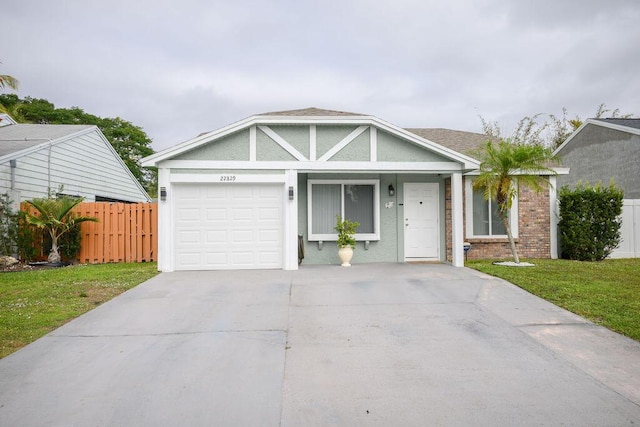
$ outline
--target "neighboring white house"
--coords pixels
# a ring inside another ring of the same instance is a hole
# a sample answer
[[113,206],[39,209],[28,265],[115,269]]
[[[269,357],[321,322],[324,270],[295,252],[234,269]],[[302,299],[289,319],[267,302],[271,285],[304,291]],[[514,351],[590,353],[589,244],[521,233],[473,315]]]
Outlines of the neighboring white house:
[[3,113],[1,114],[0,115],[0,127],[6,126],[14,124],[17,124],[17,122],[10,116],[7,114]]
[[[14,203],[46,196],[49,190],[56,192],[63,186],[62,194],[84,197],[86,201],[104,201],[143,202],[150,201],[150,197],[129,170],[97,126],[87,125],[13,124],[0,126],[0,194],[8,193]],[[4,114],[0,123],[13,122]]]

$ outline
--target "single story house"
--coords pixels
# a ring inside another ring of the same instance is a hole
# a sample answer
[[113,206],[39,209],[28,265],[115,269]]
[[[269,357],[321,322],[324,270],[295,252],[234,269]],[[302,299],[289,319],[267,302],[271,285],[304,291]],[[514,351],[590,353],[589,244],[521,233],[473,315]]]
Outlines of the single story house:
[[[335,222],[337,214],[359,222],[354,262],[450,261],[455,267],[464,265],[464,242],[471,243],[468,258],[509,257],[510,253],[505,231],[495,214],[493,205],[472,189],[473,174],[478,172],[479,162],[468,153],[486,141],[486,135],[442,129],[403,129],[373,116],[312,108],[256,115],[144,158],[141,165],[159,167],[159,267],[160,271],[223,269],[298,269],[299,235],[304,243],[304,264],[329,264],[337,262]],[[548,190],[540,195],[525,190],[511,211],[519,251],[524,257],[557,257],[555,229],[555,185]],[[555,184],[555,176],[548,177]]]
[[10,123],[0,127],[0,194],[8,193],[12,201],[16,203],[40,197],[46,197],[49,191],[57,192],[62,185],[62,194],[83,197],[88,201],[143,202],[150,201],[150,197],[131,173],[109,142],[96,126],[86,125],[17,124],[7,116],[0,123]]
[[566,185],[573,189],[580,182],[594,184],[600,182],[607,186],[611,180],[624,192],[621,235],[622,239],[620,246],[610,256],[614,258],[640,257],[640,119],[631,119],[611,118],[609,119],[588,119],[560,146],[556,149],[555,154],[561,157],[563,165],[570,167],[570,174],[559,177],[558,183],[561,187]]

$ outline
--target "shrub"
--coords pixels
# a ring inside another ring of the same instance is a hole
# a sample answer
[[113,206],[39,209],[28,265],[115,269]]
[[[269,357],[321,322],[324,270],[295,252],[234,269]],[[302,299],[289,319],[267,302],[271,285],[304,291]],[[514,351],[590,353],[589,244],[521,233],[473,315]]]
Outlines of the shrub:
[[7,193],[0,194],[0,255],[11,256],[15,255],[17,250],[18,232],[18,225],[19,213],[14,211],[12,207],[12,201]]
[[612,183],[608,187],[604,187],[599,183],[593,186],[579,184],[574,191],[564,186],[559,193],[560,215],[559,227],[560,243],[563,258],[585,261],[599,261],[605,259],[620,243],[620,231],[623,200],[623,192]]
[[[77,224],[59,238],[59,251],[62,261],[77,261],[81,248],[82,232],[81,234],[80,224]],[[43,233],[43,245],[44,253],[49,253],[52,247],[51,237],[47,233]]]
[[20,212],[17,240],[17,248],[18,256],[22,261],[27,262],[35,260],[39,254],[39,252],[37,248],[42,246],[43,232],[34,226],[27,223],[25,217],[24,212]]

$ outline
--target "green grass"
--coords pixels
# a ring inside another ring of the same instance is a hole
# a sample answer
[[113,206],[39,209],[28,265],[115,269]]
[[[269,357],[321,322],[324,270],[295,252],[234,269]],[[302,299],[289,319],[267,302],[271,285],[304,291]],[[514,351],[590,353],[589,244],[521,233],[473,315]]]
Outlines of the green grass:
[[156,275],[157,271],[157,263],[125,263],[121,264],[80,265],[55,269],[5,273],[0,273],[0,358],[4,357],[44,335],[63,324]]
[[585,262],[562,260],[529,260],[536,267],[518,268],[493,265],[490,261],[469,261],[466,266],[506,280],[532,293],[572,312],[615,331],[640,341],[640,259],[617,259],[598,262]]

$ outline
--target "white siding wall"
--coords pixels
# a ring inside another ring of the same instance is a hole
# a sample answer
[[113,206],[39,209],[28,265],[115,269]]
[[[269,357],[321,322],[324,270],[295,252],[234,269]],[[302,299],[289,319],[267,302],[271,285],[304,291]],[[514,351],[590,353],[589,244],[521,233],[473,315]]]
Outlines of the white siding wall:
[[[96,130],[53,145],[50,155],[49,148],[42,149],[34,153],[18,158],[15,174],[15,189],[19,191],[20,201],[45,196],[49,187],[56,192],[60,185],[64,186],[64,194],[84,196],[87,201],[94,201],[96,196],[99,196],[135,202],[147,200],[145,193],[137,185],[135,180]],[[0,165],[0,192],[4,193],[10,190],[11,172],[9,162]]]

